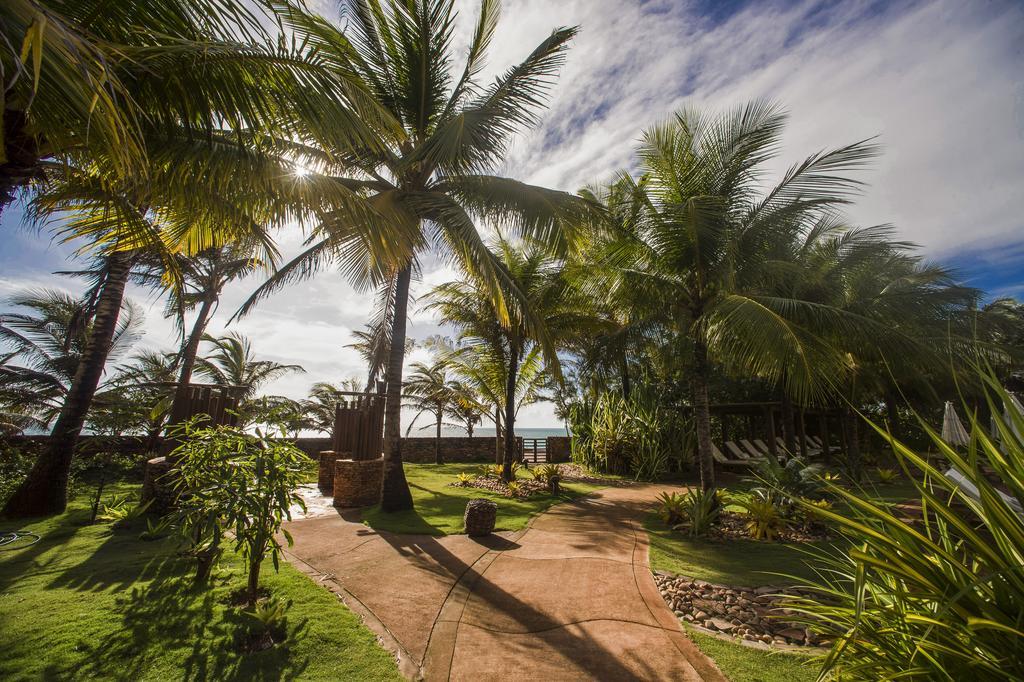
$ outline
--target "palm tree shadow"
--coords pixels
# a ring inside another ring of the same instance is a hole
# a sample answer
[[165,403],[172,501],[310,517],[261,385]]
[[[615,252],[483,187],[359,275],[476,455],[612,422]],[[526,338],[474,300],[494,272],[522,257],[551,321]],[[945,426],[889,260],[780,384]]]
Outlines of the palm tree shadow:
[[[527,633],[559,628],[561,636],[557,638],[546,638],[547,643],[557,648],[560,654],[595,679],[655,679],[658,673],[640,660],[634,662],[644,670],[639,672],[624,664],[616,653],[598,645],[595,641],[580,634],[574,634],[561,622],[496,585],[473,567],[449,551],[435,537],[421,536],[414,538],[382,532],[380,536],[398,552],[425,571],[438,572],[438,567],[470,589],[473,597],[482,599],[523,625]],[[521,545],[498,535],[491,535],[473,540],[493,551],[505,551],[517,548]]]

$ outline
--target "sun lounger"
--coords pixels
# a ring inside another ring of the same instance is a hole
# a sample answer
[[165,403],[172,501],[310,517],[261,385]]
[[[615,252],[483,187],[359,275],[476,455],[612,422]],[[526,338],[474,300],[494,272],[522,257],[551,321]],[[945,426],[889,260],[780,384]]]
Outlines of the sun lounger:
[[750,467],[754,462],[748,459],[731,459],[725,456],[713,442],[711,445],[713,459],[722,466],[731,467]]
[[764,458],[759,455],[752,455],[746,451],[734,442],[730,441],[724,443],[726,450],[735,458],[740,460],[757,461]]
[[766,449],[763,451],[746,439],[742,439],[738,442],[751,458],[763,458],[769,454]]
[[[979,502],[981,501],[980,492],[977,487],[955,468],[951,468],[943,475],[950,481],[961,489],[970,497]],[[1014,498],[998,490],[996,491],[1005,503],[1019,516],[1024,517],[1024,509],[1018,501]]]

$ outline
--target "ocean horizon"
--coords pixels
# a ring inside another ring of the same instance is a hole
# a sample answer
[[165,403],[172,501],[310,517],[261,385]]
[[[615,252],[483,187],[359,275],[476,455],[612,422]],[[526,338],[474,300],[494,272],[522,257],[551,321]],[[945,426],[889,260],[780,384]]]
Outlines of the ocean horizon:
[[[526,438],[545,438],[549,436],[567,436],[566,428],[562,426],[552,427],[515,427],[516,436]],[[463,437],[467,435],[464,429],[449,427],[443,427],[442,432],[442,437]],[[474,429],[473,437],[495,437],[495,427],[479,427]],[[416,429],[408,435],[414,437],[430,437],[434,435],[432,429],[422,431]]]

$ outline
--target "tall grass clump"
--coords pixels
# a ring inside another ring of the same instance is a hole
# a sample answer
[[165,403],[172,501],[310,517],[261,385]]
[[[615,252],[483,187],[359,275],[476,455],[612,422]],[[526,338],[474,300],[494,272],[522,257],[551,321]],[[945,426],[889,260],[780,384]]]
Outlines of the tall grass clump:
[[[971,441],[961,452],[944,443],[936,430],[921,424],[943,459],[939,465],[887,435],[898,462],[915,485],[920,511],[897,510],[861,495],[830,484],[830,492],[848,504],[849,512],[817,511],[852,540],[848,549],[818,556],[818,578],[811,587],[824,593],[822,599],[796,599],[790,606],[802,612],[807,624],[834,642],[824,659],[820,679],[831,676],[851,680],[907,679],[922,680],[1024,680],[1024,517],[1016,506],[1024,503],[1024,417],[1013,410],[1003,411],[1009,396],[993,377],[984,375],[986,400],[994,417],[992,433],[986,430],[987,421],[974,415],[970,420]],[[978,491],[958,486],[943,475],[952,466]]]
[[692,456],[692,430],[689,420],[662,406],[653,398],[639,394],[627,399],[617,394],[604,393],[595,400],[575,403],[569,410],[569,421],[573,436],[571,450],[573,461],[588,468],[608,473],[632,476],[637,479],[652,480],[674,467],[678,469],[690,463]]

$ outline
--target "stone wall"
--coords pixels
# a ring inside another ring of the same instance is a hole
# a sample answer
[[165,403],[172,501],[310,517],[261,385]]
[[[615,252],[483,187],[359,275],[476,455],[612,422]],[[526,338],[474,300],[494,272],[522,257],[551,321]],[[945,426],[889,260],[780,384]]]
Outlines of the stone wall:
[[[496,442],[494,437],[441,437],[440,442],[440,449],[442,460],[447,463],[478,462],[494,463],[495,459]],[[403,461],[417,463],[433,463],[435,459],[434,448],[435,438],[402,438],[401,444]],[[523,446],[523,440],[520,436],[517,440],[520,453]]]
[[546,438],[546,453],[547,461],[551,463],[562,463],[569,462],[571,458],[571,438],[564,436],[550,436]]

